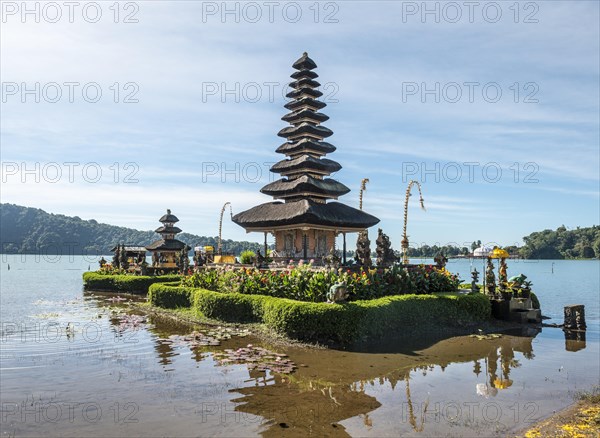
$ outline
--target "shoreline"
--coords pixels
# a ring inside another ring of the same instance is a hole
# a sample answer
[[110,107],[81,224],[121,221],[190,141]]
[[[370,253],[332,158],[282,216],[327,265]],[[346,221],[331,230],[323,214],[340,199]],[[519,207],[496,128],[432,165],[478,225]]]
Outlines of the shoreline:
[[[569,437],[594,438],[600,436],[600,400],[593,401],[586,399],[581,400],[574,400],[573,403],[561,410],[557,411],[525,428],[518,431],[512,435],[515,438],[540,438],[549,436],[556,437]],[[591,391],[597,390],[597,387]]]

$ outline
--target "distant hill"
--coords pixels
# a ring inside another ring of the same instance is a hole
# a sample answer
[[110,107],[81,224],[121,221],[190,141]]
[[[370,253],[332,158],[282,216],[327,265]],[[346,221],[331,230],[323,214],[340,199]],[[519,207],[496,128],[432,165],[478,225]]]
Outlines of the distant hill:
[[[118,243],[146,246],[160,237],[153,231],[141,231],[129,228],[99,223],[95,220],[83,220],[77,216],[73,217],[57,214],[51,214],[39,209],[26,207],[5,203],[0,205],[0,253],[48,254],[110,254],[110,250]],[[226,240],[222,242],[224,251],[238,254],[242,251],[248,249],[255,251],[261,248],[260,244],[254,242]],[[177,238],[191,246],[217,245],[217,237],[199,236],[187,233],[180,233]]]
[[584,227],[579,227],[569,230],[563,225],[555,231],[549,229],[538,232],[534,232],[523,238],[525,245],[519,249],[522,257],[529,259],[563,259],[586,258],[600,258],[600,226]]

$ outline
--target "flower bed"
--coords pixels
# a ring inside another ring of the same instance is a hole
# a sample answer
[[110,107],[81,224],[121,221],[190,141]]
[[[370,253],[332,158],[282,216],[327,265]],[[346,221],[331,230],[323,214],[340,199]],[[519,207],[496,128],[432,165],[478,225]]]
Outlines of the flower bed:
[[409,270],[397,266],[387,269],[367,269],[354,272],[350,270],[325,268],[315,269],[309,264],[302,264],[282,270],[261,270],[254,268],[237,268],[229,267],[203,270],[183,279],[182,285],[194,288],[200,288],[227,293],[256,294],[313,302],[324,302],[331,286],[335,283],[342,282],[346,283],[350,301],[379,298],[384,296],[408,294],[425,294],[455,291],[460,283],[459,277],[446,270],[422,265],[414,266]]
[[258,322],[281,334],[304,341],[344,344],[367,339],[372,339],[396,333],[426,329],[462,326],[483,321],[490,318],[491,308],[488,298],[482,294],[441,294],[419,295],[411,294],[391,296],[368,300],[358,300],[342,304],[313,303],[256,294],[224,293],[171,284],[155,284],[150,287],[148,298],[152,305],[168,308],[187,307],[206,317],[231,322]]

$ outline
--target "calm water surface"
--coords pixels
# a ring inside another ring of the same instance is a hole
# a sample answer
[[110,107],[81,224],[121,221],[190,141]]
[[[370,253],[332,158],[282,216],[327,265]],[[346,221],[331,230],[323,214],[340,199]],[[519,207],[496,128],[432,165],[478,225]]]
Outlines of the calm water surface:
[[[0,366],[2,436],[259,436],[499,436],[519,429],[572,403],[574,393],[599,384],[600,261],[509,261],[509,274],[526,273],[542,303],[543,313],[561,324],[564,304],[585,304],[588,329],[584,340],[566,341],[561,329],[526,330],[492,339],[453,337],[445,340],[420,337],[415,327],[416,338],[368,353],[283,347],[264,343],[251,337],[234,337],[217,346],[195,348],[165,341],[172,334],[187,334],[199,327],[154,317],[140,323],[124,316],[131,313],[129,300],[114,301],[114,295],[82,293],[81,273],[97,266],[94,259],[81,257],[38,260],[33,256],[2,256],[0,302],[2,327]],[[251,343],[288,356],[300,367],[291,375],[251,370],[245,365],[220,365],[213,353]],[[470,260],[451,260],[448,268],[469,280]],[[472,262],[481,272],[481,260]]]

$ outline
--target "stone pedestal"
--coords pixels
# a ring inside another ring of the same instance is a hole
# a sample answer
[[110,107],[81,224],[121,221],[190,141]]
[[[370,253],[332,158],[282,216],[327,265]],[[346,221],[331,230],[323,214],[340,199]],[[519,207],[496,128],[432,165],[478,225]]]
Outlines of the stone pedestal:
[[564,307],[564,329],[569,330],[585,330],[586,328],[584,308],[584,305],[569,305]]
[[510,320],[510,302],[505,300],[491,300],[492,310],[492,316],[497,319],[504,320]]

